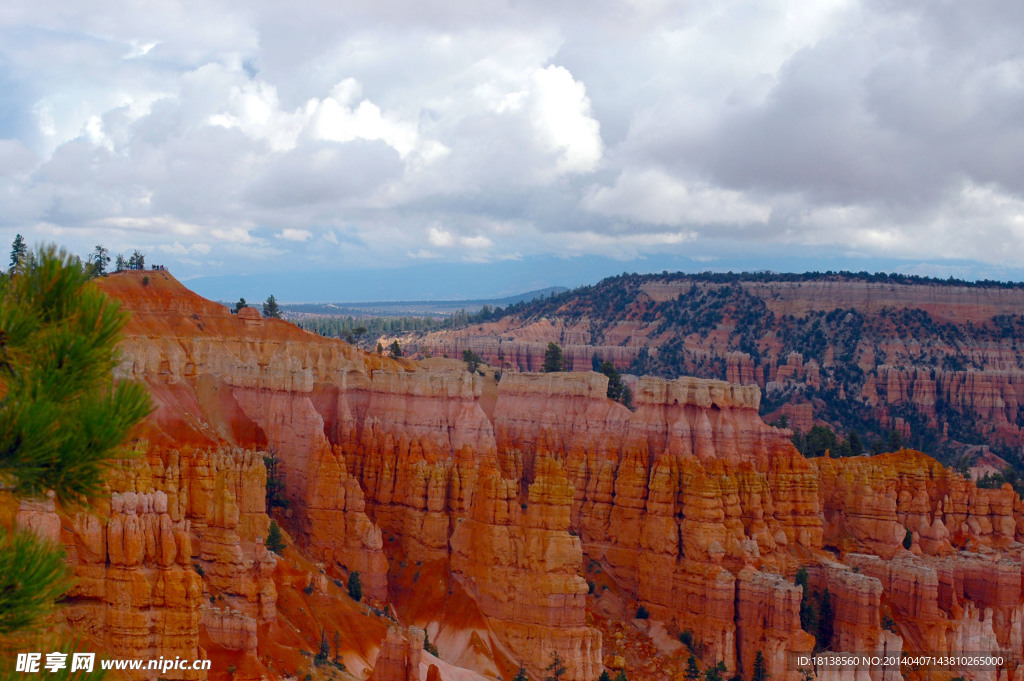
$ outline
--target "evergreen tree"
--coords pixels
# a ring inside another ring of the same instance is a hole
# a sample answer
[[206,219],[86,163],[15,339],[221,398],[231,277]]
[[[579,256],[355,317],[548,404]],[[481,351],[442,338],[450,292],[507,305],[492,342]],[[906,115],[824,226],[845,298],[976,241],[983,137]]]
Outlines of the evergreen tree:
[[625,670],[619,670],[615,678],[615,681],[628,681],[627,676],[625,672]]
[[856,431],[851,431],[848,440],[850,444],[851,454],[853,456],[859,456],[863,454],[864,450],[864,444],[860,437]]
[[127,262],[122,253],[116,256],[115,267],[115,272],[121,272],[127,269]]
[[273,294],[271,294],[264,303],[262,309],[262,316],[270,318],[281,318],[281,312],[278,304]]
[[759,650],[756,654],[753,667],[751,681],[766,681],[770,675],[767,673],[766,664],[764,659],[763,652]]
[[602,670],[601,674],[599,676],[597,681],[612,681],[611,677],[608,672],[607,670]]
[[800,607],[800,612],[801,628],[805,631],[812,634],[816,634],[818,625],[818,614],[813,604],[808,583],[808,574],[805,567],[800,567],[796,572],[795,579],[795,583],[803,588]]
[[516,675],[512,681],[529,681],[529,678],[522,663]]
[[105,275],[107,266],[110,262],[109,250],[101,245],[97,245],[89,257],[88,265],[90,276],[97,277]]
[[905,532],[905,536],[902,543],[903,548],[908,550],[912,549],[913,541],[912,533],[908,528]]
[[132,270],[145,270],[145,255],[138,250],[134,250],[132,255],[129,258],[127,262],[127,269]]
[[700,677],[700,673],[695,656],[690,654],[687,661],[687,667],[685,673],[685,678],[689,681],[695,681]]
[[545,353],[545,357],[543,365],[543,371],[547,373],[562,371],[564,366],[563,353],[560,346],[553,342],[549,342]]
[[268,512],[274,508],[288,508],[290,504],[289,500],[284,496],[285,484],[283,473],[280,469],[280,460],[272,449],[268,455],[263,456],[266,472],[265,502]]
[[467,366],[467,370],[471,373],[475,373],[478,367],[483,362],[482,358],[469,348],[463,351],[462,357]]
[[607,396],[612,399],[621,403],[628,408],[632,409],[632,394],[628,386],[623,382],[620,374],[610,361],[605,361],[600,366],[600,372],[607,376],[609,380],[607,391]]
[[705,681],[723,681],[725,673],[727,669],[723,661],[718,661],[714,666],[710,666],[706,669],[704,674],[705,678]]
[[560,681],[562,676],[567,673],[567,669],[564,665],[557,651],[553,651],[551,661],[544,671],[548,673],[544,681]]
[[399,358],[403,356],[403,354],[398,340],[394,340],[390,346],[389,345],[389,350],[392,357]]
[[347,587],[350,597],[357,602],[360,602],[362,598],[362,590],[360,577],[360,573],[357,571],[352,571],[349,576],[347,582]]
[[12,244],[12,248],[10,256],[10,270],[12,273],[20,270],[21,266],[27,255],[27,247],[24,239],[21,234],[17,234]]
[[[117,304],[91,285],[77,258],[51,247],[29,254],[19,234],[11,256],[19,276],[0,278],[0,471],[3,489],[15,498],[38,498],[51,493],[62,510],[74,510],[102,494],[105,473],[113,466],[131,429],[148,414],[152,407],[143,385],[116,382],[112,376],[119,357],[115,344],[128,317]],[[44,619],[69,584],[63,549],[41,540],[33,533],[0,527],[0,637],[19,641],[23,647],[45,625]]]
[[833,635],[833,611],[831,601],[831,596],[827,587],[822,595],[819,613],[818,632],[818,645],[823,649],[827,649],[831,646]]
[[330,645],[324,628],[322,628],[320,643],[318,652],[314,658],[314,662],[315,666],[320,666],[328,661],[330,657]]
[[241,310],[249,306],[244,298],[245,297],[240,297],[239,301],[235,303],[235,308],[232,312],[236,314]]
[[282,533],[276,521],[272,520],[270,526],[267,538],[266,537],[265,545],[268,550],[280,555],[286,547]]

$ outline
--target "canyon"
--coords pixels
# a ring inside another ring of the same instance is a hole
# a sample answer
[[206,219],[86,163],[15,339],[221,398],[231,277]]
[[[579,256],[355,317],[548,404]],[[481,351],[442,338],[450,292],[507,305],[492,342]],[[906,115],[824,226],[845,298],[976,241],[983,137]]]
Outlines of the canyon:
[[1024,443],[1024,353],[1019,341],[1024,331],[1024,288],[871,274],[812,273],[804,275],[734,274],[665,274],[615,276],[592,286],[478,316],[479,322],[455,329],[398,337],[407,354],[459,358],[470,349],[494,366],[524,371],[541,371],[548,342],[561,345],[568,370],[590,371],[595,359],[611,362],[622,372],[673,377],[690,375],[761,387],[764,397],[762,413],[771,422],[785,415],[789,426],[807,432],[814,424],[828,424],[841,434],[854,430],[882,438],[895,429],[905,442],[929,448],[967,443],[1017,449]]
[[[608,377],[589,371],[470,373],[462,362],[436,357],[419,361],[385,357],[311,334],[247,307],[237,314],[193,294],[165,271],[120,273],[98,280],[98,285],[133,315],[121,343],[120,377],[145,382],[157,407],[131,445],[133,453],[108,480],[109,493],[90,512],[68,513],[45,501],[22,502],[18,522],[64,544],[78,581],[61,608],[62,621],[106,654],[122,657],[210,658],[211,672],[172,672],[164,678],[229,679],[295,678],[454,681],[512,678],[521,666],[531,679],[543,679],[555,655],[567,668],[562,681],[595,681],[602,672],[624,670],[630,680],[683,679],[689,655],[704,669],[721,661],[727,677],[753,678],[758,657],[774,681],[804,681],[809,678],[885,681],[926,677],[911,668],[815,669],[794,662],[815,649],[815,636],[802,629],[801,610],[810,596],[830,602],[831,649],[865,653],[996,654],[1005,660],[996,667],[947,674],[983,681],[1024,681],[1024,504],[1009,486],[985,490],[922,453],[908,450],[871,457],[804,459],[790,442],[791,430],[767,425],[759,414],[763,390],[738,359],[731,380],[640,376],[633,381],[633,410],[607,398]],[[268,510],[266,456],[277,461],[289,507]],[[264,546],[272,518],[284,528],[288,547],[277,554]],[[362,585],[362,602],[350,598],[345,584],[357,572]],[[804,363],[792,375],[809,375]]]

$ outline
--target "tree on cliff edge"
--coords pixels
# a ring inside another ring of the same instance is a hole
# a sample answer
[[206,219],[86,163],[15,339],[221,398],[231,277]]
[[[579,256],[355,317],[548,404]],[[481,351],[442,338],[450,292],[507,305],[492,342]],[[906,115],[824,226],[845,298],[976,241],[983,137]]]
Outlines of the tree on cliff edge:
[[281,318],[281,313],[280,308],[273,294],[271,294],[266,300],[263,305],[262,312],[262,316],[269,318]]
[[[72,511],[91,502],[102,494],[105,475],[121,454],[120,447],[130,432],[151,410],[151,403],[143,385],[115,381],[112,372],[120,359],[115,346],[128,317],[116,303],[94,287],[77,258],[51,247],[21,255],[19,271],[0,279],[0,430],[0,489],[16,498],[52,498],[61,510]],[[22,652],[39,632],[55,601],[69,585],[63,549],[38,538],[35,534],[0,526],[0,639],[17,640]],[[5,679],[13,670],[3,669],[0,674]]]
[[543,371],[547,373],[562,371],[564,366],[563,353],[560,346],[553,342],[549,342],[545,354],[543,366]]

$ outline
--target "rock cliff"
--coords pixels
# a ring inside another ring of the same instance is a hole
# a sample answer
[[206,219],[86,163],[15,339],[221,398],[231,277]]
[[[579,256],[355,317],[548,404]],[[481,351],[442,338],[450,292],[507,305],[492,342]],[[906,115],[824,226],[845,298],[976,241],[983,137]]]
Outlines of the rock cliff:
[[[44,505],[25,505],[20,522],[64,541],[80,581],[65,610],[67,621],[121,656],[210,655],[244,679],[323,673],[295,650],[329,650],[351,673],[379,679],[512,677],[520,664],[537,678],[557,651],[569,681],[594,681],[609,660],[622,659],[632,680],[663,678],[684,637],[703,667],[719,662],[748,680],[759,652],[773,680],[803,679],[787,655],[811,651],[815,637],[800,629],[802,603],[830,594],[834,644],[848,650],[1008,651],[1019,661],[1022,651],[1021,556],[1024,506],[1009,489],[982,490],[922,454],[906,451],[872,458],[804,460],[791,444],[788,431],[766,426],[759,416],[760,388],[698,378],[636,380],[633,411],[607,398],[607,377],[589,372],[538,374],[506,372],[500,381],[468,373],[460,362],[389,360],[249,312],[238,315],[192,294],[162,272],[111,275],[100,284],[134,314],[123,343],[122,375],[146,382],[158,407],[135,443],[138,454],[111,478],[109,498],[95,513],[64,517]],[[265,454],[278,457],[290,508],[276,513],[295,545],[284,560],[266,551]],[[358,570],[368,605],[355,605],[341,589],[342,579]],[[439,658],[424,652],[420,626],[435,635]],[[793,582],[799,566],[809,569],[808,592]],[[899,670],[869,674],[874,681],[898,681]],[[400,619],[389,631],[383,613]],[[737,358],[734,372],[749,371]]]
[[673,377],[691,375],[762,387],[767,414],[789,416],[791,424],[806,432],[820,418],[842,431],[868,423],[876,435],[895,429],[909,442],[931,442],[936,438],[991,445],[1021,445],[1024,422],[1024,355],[1016,340],[1024,330],[1024,288],[866,275],[666,275],[626,275],[513,308],[458,329],[400,338],[407,352],[459,358],[464,350],[473,350],[493,366],[526,371],[540,371],[549,341],[562,345],[568,369],[589,372],[594,358],[612,362],[620,371]]

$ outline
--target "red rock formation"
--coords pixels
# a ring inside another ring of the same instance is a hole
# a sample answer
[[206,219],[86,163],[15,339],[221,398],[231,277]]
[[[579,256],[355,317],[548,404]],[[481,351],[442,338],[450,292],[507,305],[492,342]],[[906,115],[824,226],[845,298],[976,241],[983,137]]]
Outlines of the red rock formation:
[[524,661],[532,674],[539,675],[552,651],[557,651],[568,668],[567,679],[586,681],[600,673],[601,634],[585,625],[585,597],[588,585],[578,574],[582,566],[582,545],[579,538],[568,533],[571,507],[574,490],[561,466],[551,457],[543,457],[537,461],[524,510],[519,507],[517,481],[504,479],[494,467],[481,471],[471,517],[458,520],[451,541],[451,567],[478,601],[484,613],[497,621],[496,629],[508,642],[514,654]]
[[[22,521],[69,544],[80,580],[66,618],[117,652],[201,655],[200,636],[257,669],[280,611],[281,599],[313,582],[310,598],[326,598],[333,587],[325,574],[287,572],[261,544],[267,530],[262,452],[272,449],[281,461],[292,518],[286,523],[301,551],[320,561],[331,577],[359,570],[366,595],[375,603],[388,598],[388,560],[433,562],[474,599],[488,621],[473,630],[492,631],[500,639],[474,648],[489,656],[488,673],[519,657],[536,676],[557,649],[574,679],[589,681],[601,673],[602,638],[588,623],[584,554],[601,564],[631,605],[642,604],[659,626],[692,631],[706,664],[718,660],[748,677],[757,651],[762,650],[773,678],[797,681],[784,655],[809,650],[810,640],[798,628],[800,591],[782,578],[801,564],[817,566],[815,584],[835,595],[838,643],[872,649],[964,650],[1021,649],[1021,566],[1017,542],[1024,538],[1024,505],[1008,490],[981,490],[922,455],[910,451],[870,458],[807,461],[789,444],[789,431],[767,427],[758,416],[760,389],[706,379],[633,380],[635,412],[607,398],[607,378],[590,372],[504,375],[497,387],[454,363],[446,368],[383,359],[251,313],[238,316],[191,295],[161,271],[144,287],[132,273],[110,277],[101,284],[133,311],[121,372],[146,382],[159,406],[138,447],[144,456],[112,477],[109,510],[61,523],[46,505],[24,509]],[[397,630],[385,639],[377,658],[376,678],[387,681],[426,673],[421,644]],[[816,365],[793,357],[786,380],[812,381]],[[885,609],[892,609],[900,634],[881,628]],[[834,549],[861,572],[841,567],[822,548]],[[561,328],[583,348],[590,341],[579,328]],[[736,356],[734,372],[745,381],[750,367]],[[434,675],[450,675],[450,660],[437,661]],[[551,329],[536,328],[538,346]],[[911,552],[901,545],[910,530]]]
[[[643,351],[655,364],[663,352],[669,359],[659,369],[670,375],[685,373],[763,387],[769,397],[788,397],[787,401],[813,405],[802,395],[807,387],[837,404],[853,399],[870,406],[882,429],[898,429],[907,439],[918,424],[895,418],[892,407],[919,415],[922,425],[944,435],[966,421],[991,442],[1021,444],[1024,421],[1024,357],[1012,341],[1019,333],[1014,321],[1024,307],[1024,289],[879,282],[829,275],[799,281],[738,280],[728,283],[696,278],[648,276],[626,281],[608,282],[561,299],[557,310],[547,303],[536,309],[469,327],[400,339],[407,351],[454,357],[471,348],[493,366],[539,372],[548,342],[561,343],[571,371],[590,371],[592,356],[611,361],[622,372],[630,369]],[[836,430],[845,431],[857,424],[836,422]],[[858,317],[849,329],[841,329],[850,315]],[[791,336],[795,322],[806,323],[802,331]],[[710,314],[694,315],[694,306]],[[971,431],[951,433],[959,439]],[[608,308],[609,297],[618,304]]]

